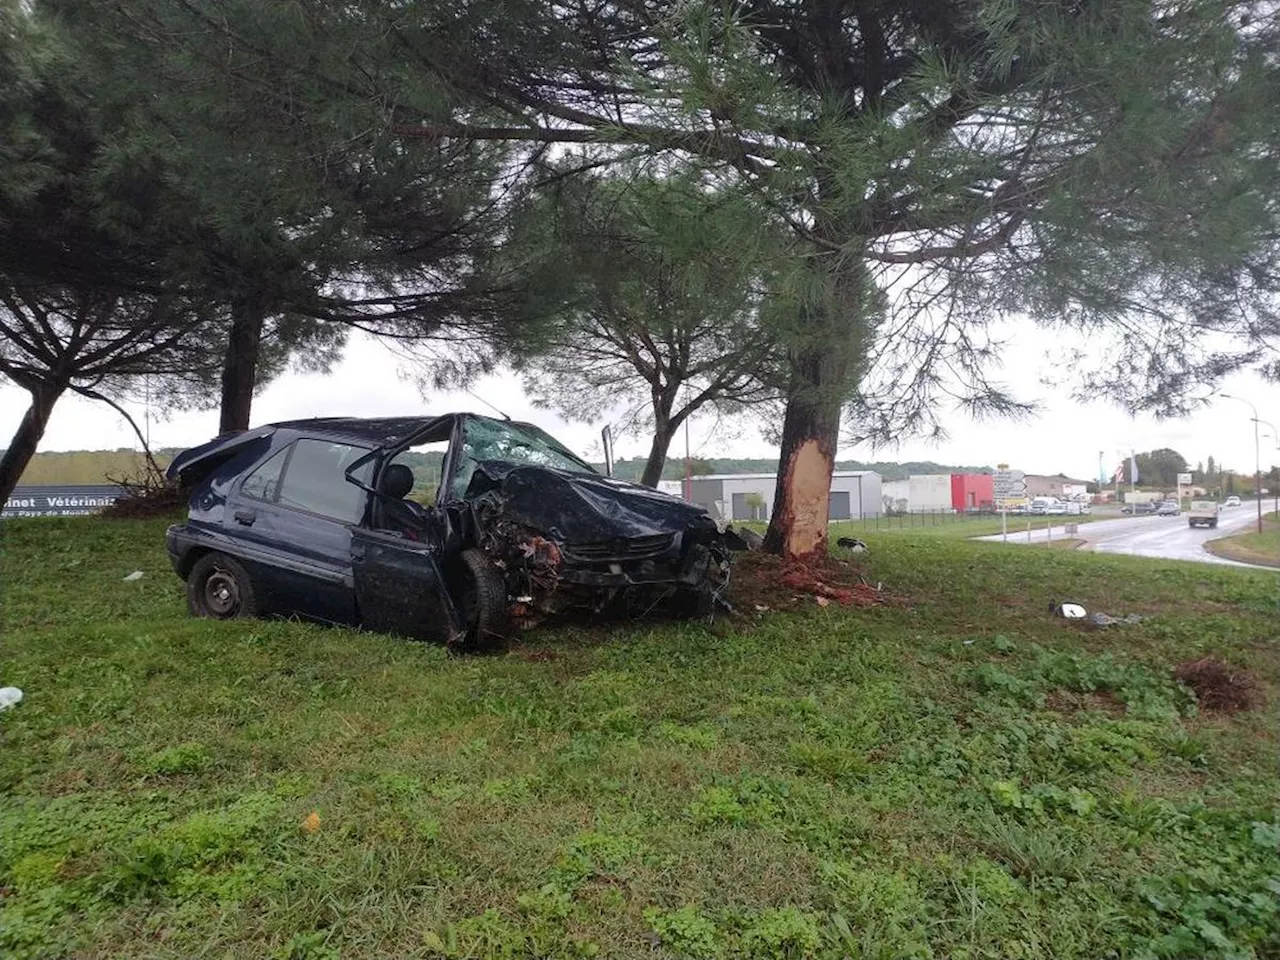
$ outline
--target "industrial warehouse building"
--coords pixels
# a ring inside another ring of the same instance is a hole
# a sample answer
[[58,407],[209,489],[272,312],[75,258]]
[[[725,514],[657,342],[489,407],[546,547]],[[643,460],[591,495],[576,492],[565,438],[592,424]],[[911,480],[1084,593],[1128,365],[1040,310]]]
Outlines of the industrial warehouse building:
[[[732,474],[696,476],[691,481],[692,501],[705,508],[714,516],[728,520],[770,520],[777,475],[771,474]],[[880,515],[882,510],[881,477],[873,471],[837,471],[833,474],[829,504],[829,519],[834,520],[861,519]]]
[[947,474],[913,475],[905,479],[882,482],[883,508],[886,513],[904,514],[910,513],[971,512],[990,511],[994,509],[994,477],[989,473],[954,473]]

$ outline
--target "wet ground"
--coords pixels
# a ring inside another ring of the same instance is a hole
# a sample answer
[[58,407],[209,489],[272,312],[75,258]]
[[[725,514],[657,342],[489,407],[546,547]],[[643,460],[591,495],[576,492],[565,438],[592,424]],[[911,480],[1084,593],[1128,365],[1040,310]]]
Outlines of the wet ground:
[[[1177,517],[1142,516],[1098,521],[1079,525],[1076,532],[1068,534],[1065,525],[1031,532],[1015,530],[1017,521],[1010,517],[1008,542],[1043,546],[1048,538],[1056,540],[1069,537],[1086,541],[1079,549],[1105,553],[1114,553],[1168,559],[1188,560],[1238,566],[1250,566],[1213,555],[1203,546],[1209,541],[1244,532],[1258,520],[1254,503],[1246,503],[1239,507],[1222,510],[1217,528],[1190,527],[1185,513]],[[999,534],[978,539],[1000,541],[1004,538]]]

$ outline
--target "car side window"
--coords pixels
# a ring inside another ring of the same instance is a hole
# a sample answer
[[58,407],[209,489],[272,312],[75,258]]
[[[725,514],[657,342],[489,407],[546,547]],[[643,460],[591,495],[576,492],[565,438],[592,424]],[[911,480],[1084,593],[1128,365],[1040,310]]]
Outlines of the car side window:
[[[356,523],[363,517],[366,495],[364,491],[346,479],[346,471],[350,464],[368,451],[362,448],[344,444],[312,439],[303,439],[295,442],[283,479],[279,484],[277,500],[280,505],[308,511],[345,523]],[[372,464],[368,463],[356,477],[366,484]]]
[[241,493],[246,496],[267,501],[274,501],[278,492],[280,479],[289,451],[287,447],[272,456],[249,474],[241,484]]

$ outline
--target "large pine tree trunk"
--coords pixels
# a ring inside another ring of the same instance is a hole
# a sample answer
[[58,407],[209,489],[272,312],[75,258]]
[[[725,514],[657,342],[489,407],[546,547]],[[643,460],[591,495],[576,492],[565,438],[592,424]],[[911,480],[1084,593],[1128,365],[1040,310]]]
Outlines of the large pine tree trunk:
[[231,331],[223,366],[219,433],[224,434],[248,430],[265,316],[263,310],[250,299],[233,302]]
[[43,435],[55,403],[65,391],[65,386],[41,383],[30,389],[32,402],[0,461],[0,507],[9,498],[34,454]]
[[824,350],[815,345],[795,358],[782,434],[780,462],[772,514],[764,542],[764,550],[785,556],[800,558],[826,551],[830,487],[837,449],[844,384],[848,371],[844,352],[837,349]]
[[[827,551],[830,486],[836,457],[842,409],[865,351],[870,313],[877,308],[874,288],[863,263],[850,253],[839,256],[826,255],[814,260],[815,280],[814,296],[800,313],[806,343],[792,353],[790,384],[781,440],[780,462],[772,514],[763,549],[782,556],[800,558]],[[840,232],[819,218],[817,230],[834,244]]]
[[661,478],[671,441],[677,427],[664,418],[656,422],[651,449],[641,479],[642,484],[649,487],[656,488]]

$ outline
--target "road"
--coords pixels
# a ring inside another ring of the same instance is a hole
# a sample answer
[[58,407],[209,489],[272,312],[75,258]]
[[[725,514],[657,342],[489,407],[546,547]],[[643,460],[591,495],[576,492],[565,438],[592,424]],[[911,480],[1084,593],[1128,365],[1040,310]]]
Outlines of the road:
[[[1097,521],[1079,525],[1072,538],[1087,541],[1080,549],[1138,556],[1196,561],[1238,566],[1252,566],[1216,556],[1206,550],[1204,544],[1209,541],[1243,532],[1256,522],[1256,505],[1250,501],[1239,507],[1222,510],[1218,528],[1189,527],[1186,516],[1172,517],[1146,516]],[[1008,542],[1013,543],[1044,545],[1047,538],[1060,539],[1068,537],[1065,527],[1059,525],[1048,533],[1044,530],[1009,532]],[[1002,535],[979,538],[990,541],[1001,541]],[[1010,517],[1009,527],[1013,528],[1016,522]]]

